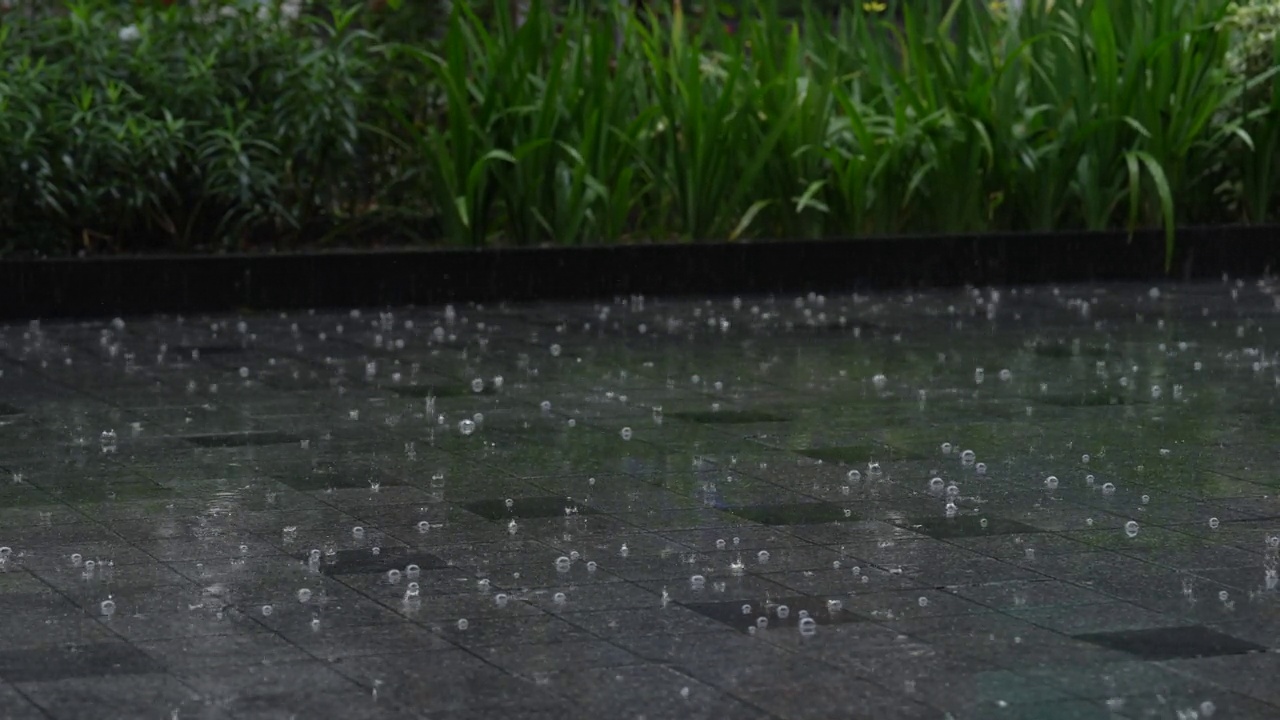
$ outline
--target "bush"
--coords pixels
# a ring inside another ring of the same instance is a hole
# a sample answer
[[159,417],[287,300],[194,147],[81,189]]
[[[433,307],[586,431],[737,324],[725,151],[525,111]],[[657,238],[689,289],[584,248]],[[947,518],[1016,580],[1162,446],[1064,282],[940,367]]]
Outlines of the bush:
[[368,127],[379,63],[374,35],[354,28],[352,11],[336,11],[331,23],[308,17],[295,22],[253,0],[225,3],[218,12],[196,12],[184,7],[134,7],[104,0],[72,2],[64,13],[13,11],[0,31],[0,229],[12,249],[59,253],[102,246],[128,250],[244,247],[258,238],[287,242],[318,221],[351,212],[374,199],[369,154],[380,146]]
[[[1223,0],[1076,0],[861,2],[835,8],[803,3],[798,14],[769,0],[738,7],[652,4],[637,15],[611,0],[577,0],[549,9],[535,0],[518,28],[507,0],[454,4],[387,0],[380,13],[332,6],[324,19],[258,21],[254,0],[232,1],[230,17],[83,0],[67,15],[8,23],[1,37],[0,230],[28,247],[61,252],[103,242],[122,249],[281,246],[382,215],[418,219],[417,238],[473,245],[613,242],[1165,226],[1170,248],[1175,225],[1274,221],[1280,131],[1272,0],[1238,6]],[[713,19],[735,15],[732,29]]]

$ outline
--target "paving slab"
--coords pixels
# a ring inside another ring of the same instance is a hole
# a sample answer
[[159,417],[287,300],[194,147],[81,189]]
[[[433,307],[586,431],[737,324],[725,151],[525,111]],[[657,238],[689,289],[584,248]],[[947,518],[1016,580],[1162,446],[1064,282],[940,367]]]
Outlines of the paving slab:
[[1273,679],[1280,640],[1280,455],[1278,358],[1265,339],[1280,333],[1280,302],[1272,282],[982,288],[885,294],[332,310],[189,318],[153,317],[0,326],[0,716],[19,718],[175,717],[186,718],[836,718],[1267,718],[1280,716]]

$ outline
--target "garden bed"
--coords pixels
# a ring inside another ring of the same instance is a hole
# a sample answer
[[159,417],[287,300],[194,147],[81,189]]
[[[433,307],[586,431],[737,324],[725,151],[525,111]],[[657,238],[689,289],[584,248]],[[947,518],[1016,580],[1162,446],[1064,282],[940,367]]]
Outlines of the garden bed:
[[1158,255],[1173,267],[1177,227],[1259,225],[1276,221],[1280,98],[1268,22],[1280,13],[1272,0],[1233,5],[1223,0],[1117,0],[852,4],[829,17],[807,6],[796,21],[767,1],[739,8],[733,30],[652,4],[639,16],[609,1],[555,9],[534,2],[522,27],[485,4],[460,4],[446,17],[422,4],[391,3],[379,14],[358,3],[294,17],[253,0],[229,0],[230,10],[84,0],[62,14],[22,13],[5,25],[0,55],[7,83],[0,133],[0,252],[11,258],[358,249],[374,246],[523,247],[1004,233],[1165,229]]

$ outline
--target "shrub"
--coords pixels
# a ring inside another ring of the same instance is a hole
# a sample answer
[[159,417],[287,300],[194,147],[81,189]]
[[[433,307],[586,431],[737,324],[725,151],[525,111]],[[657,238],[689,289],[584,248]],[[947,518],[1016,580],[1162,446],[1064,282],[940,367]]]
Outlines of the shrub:
[[318,220],[348,212],[373,199],[362,157],[373,137],[363,125],[373,100],[370,83],[376,76],[377,50],[374,36],[353,27],[354,12],[336,9],[328,23],[309,17],[291,23],[276,6],[263,7],[253,0],[235,0],[213,14],[180,7],[130,6],[104,0],[77,0],[63,13],[14,11],[0,32],[0,228],[11,249],[57,253],[105,246],[117,249],[243,247],[260,238],[288,242]]

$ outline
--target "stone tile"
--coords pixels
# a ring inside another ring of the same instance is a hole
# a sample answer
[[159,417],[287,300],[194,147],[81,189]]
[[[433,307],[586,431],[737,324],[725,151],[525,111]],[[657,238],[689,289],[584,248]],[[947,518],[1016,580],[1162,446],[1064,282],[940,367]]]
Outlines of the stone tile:
[[100,717],[107,707],[113,716],[128,717],[145,717],[163,714],[212,720],[231,720],[232,716],[215,707],[211,707],[201,695],[171,676],[155,672],[147,674],[136,674],[105,677],[84,677],[51,681],[22,683],[18,687],[31,701],[53,718]]
[[1266,652],[1266,647],[1200,626],[1189,626],[1076,634],[1074,638],[1127,653],[1144,660],[1167,660],[1183,658],[1211,657]]
[[135,647],[119,641],[34,649],[0,651],[0,678],[12,683],[45,683],[76,678],[90,678],[120,675],[137,675],[161,672],[161,666]]
[[[1280,564],[1273,396],[1245,348],[1280,331],[1269,286],[1205,284],[1113,285],[981,290],[731,299],[649,299],[648,303],[491,305],[130,320],[124,332],[104,321],[0,326],[0,398],[0,545],[11,548],[0,567],[5,673],[47,673],[15,685],[0,674],[0,715],[81,718],[109,704],[130,717],[478,717],[955,718],[1174,718],[1214,701],[1215,717],[1276,717],[1270,653],[1217,654],[1280,645],[1268,569]],[[103,331],[134,348],[170,347],[165,364],[102,363]],[[959,487],[952,519],[930,478]],[[457,432],[457,422],[480,411],[486,419],[472,436]],[[105,648],[87,662],[60,658],[76,648]],[[984,475],[958,455],[967,448],[986,466]],[[99,442],[107,429],[117,431],[113,452]],[[1258,645],[1229,644],[1211,631]]]

